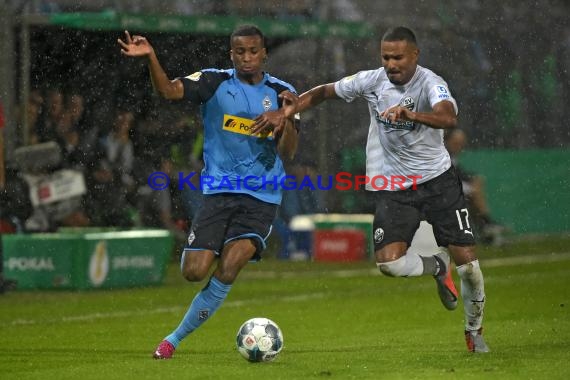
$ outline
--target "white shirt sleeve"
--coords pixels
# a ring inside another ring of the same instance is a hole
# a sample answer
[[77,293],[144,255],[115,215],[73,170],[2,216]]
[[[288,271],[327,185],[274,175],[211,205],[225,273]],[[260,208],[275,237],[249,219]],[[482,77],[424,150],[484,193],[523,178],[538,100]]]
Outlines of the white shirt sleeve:
[[456,114],[458,114],[458,108],[457,104],[455,100],[452,96],[448,88],[447,84],[443,80],[440,82],[431,81],[429,85],[429,93],[428,93],[430,104],[432,107],[436,104],[440,102],[445,100],[450,101],[453,105]]
[[345,77],[334,83],[335,92],[339,97],[347,102],[351,102],[358,97],[361,97],[365,93],[367,88],[375,84],[378,76],[377,70],[370,70],[366,71],[361,71],[355,74]]

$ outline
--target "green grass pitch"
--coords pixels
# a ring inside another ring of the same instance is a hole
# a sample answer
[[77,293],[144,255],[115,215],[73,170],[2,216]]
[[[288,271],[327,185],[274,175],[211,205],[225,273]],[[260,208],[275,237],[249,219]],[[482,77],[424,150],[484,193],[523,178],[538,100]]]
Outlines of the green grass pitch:
[[[450,312],[441,307],[432,278],[395,279],[380,276],[371,262],[337,264],[280,262],[272,259],[248,266],[234,286],[226,302],[214,317],[181,344],[171,361],[156,361],[151,358],[152,351],[162,338],[176,326],[194,295],[205,284],[188,284],[180,277],[175,262],[170,266],[165,284],[159,287],[102,291],[69,292],[65,291],[11,292],[0,296],[0,379],[362,379],[568,379],[570,367],[570,240],[566,236],[536,241],[522,241],[503,248],[481,249],[481,261],[486,281],[487,303],[484,327],[486,339],[492,353],[474,355],[467,352],[464,344],[462,304],[456,311]],[[274,319],[283,330],[285,347],[275,362],[251,364],[241,358],[235,347],[235,335],[242,322],[257,315]]]

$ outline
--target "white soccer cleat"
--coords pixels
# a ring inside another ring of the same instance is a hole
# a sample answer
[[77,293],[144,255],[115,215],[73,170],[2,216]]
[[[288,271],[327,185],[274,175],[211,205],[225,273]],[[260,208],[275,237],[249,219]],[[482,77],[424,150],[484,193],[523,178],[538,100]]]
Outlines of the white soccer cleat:
[[478,353],[486,353],[490,351],[483,338],[482,332],[482,328],[472,331],[465,331],[465,338],[467,346],[469,352]]

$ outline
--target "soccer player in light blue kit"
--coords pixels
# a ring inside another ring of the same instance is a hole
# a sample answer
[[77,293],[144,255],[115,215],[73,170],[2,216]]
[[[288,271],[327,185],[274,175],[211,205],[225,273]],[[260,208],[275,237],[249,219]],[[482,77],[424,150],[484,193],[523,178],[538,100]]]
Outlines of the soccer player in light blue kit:
[[195,297],[179,326],[160,343],[153,354],[155,359],[170,359],[181,341],[210,318],[226,298],[238,274],[248,261],[259,259],[281,200],[281,180],[286,176],[281,158],[292,158],[296,150],[298,139],[298,131],[293,117],[285,119],[278,133],[251,134],[249,127],[254,123],[253,119],[264,112],[282,107],[293,107],[293,103],[283,102],[279,95],[284,92],[296,92],[291,85],[269,75],[262,70],[267,54],[262,32],[256,26],[244,25],[235,29],[230,38],[230,56],[235,69],[205,69],[184,77],[170,80],[162,68],[150,43],[142,36],[131,36],[125,31],[125,41],[118,39],[123,56],[146,57],[154,89],[163,97],[200,104],[204,127],[204,169],[202,175],[210,179],[203,189],[205,200],[194,221],[181,260],[181,270],[184,277],[191,282],[202,281],[218,257],[217,266],[207,284]]

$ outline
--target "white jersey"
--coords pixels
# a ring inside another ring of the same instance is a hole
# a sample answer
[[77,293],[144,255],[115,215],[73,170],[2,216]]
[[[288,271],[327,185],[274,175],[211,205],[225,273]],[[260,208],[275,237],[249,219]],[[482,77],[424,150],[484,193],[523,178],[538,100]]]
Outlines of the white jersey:
[[[349,103],[359,96],[367,101],[370,114],[370,124],[366,150],[366,175],[371,179],[377,176],[384,176],[388,181],[397,176],[406,177],[405,188],[411,187],[415,181],[409,176],[414,176],[417,184],[428,181],[438,176],[450,168],[451,160],[443,142],[443,130],[429,127],[425,125],[408,121],[393,123],[380,117],[381,113],[387,109],[398,104],[416,112],[431,112],[435,104],[444,100],[452,102],[456,113],[458,112],[457,105],[449,90],[446,82],[430,70],[417,65],[416,72],[410,81],[403,85],[396,85],[390,82],[383,68],[361,72],[344,78],[335,83],[335,93]],[[365,185],[367,190],[378,190],[378,186],[382,186],[382,181],[378,181],[379,185],[374,188],[369,184]],[[384,190],[401,190],[398,186],[394,187],[388,186]]]

